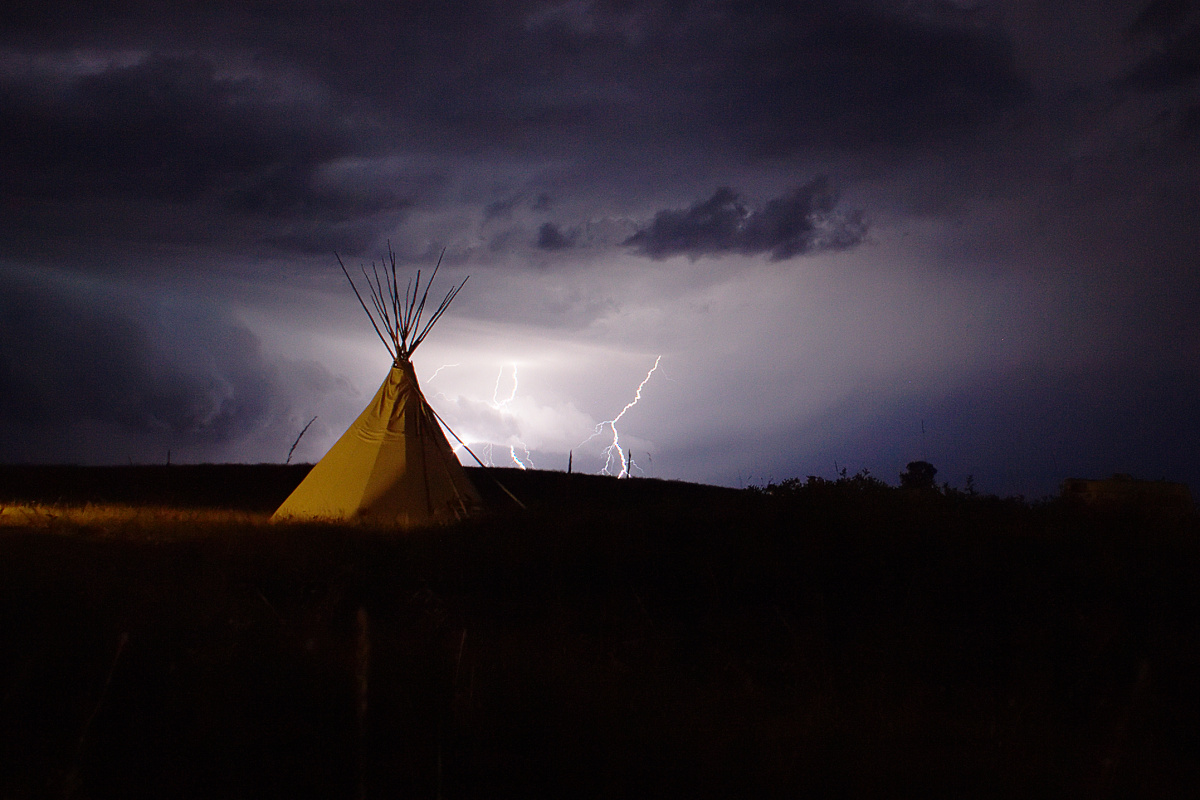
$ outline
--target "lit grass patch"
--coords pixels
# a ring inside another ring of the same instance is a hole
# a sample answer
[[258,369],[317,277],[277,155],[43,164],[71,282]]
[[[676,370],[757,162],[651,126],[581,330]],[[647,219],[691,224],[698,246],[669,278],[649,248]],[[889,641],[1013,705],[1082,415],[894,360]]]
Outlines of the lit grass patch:
[[168,540],[248,528],[265,528],[269,526],[268,513],[221,509],[185,509],[162,506],[136,506],[117,504],[58,505],[29,503],[0,506],[0,529],[34,529],[50,533],[128,538],[144,540]]
[[356,531],[370,535],[414,534],[426,528],[441,528],[445,525],[405,527],[368,518],[357,520],[272,520],[269,512],[206,508],[196,508],[98,503],[80,504],[11,503],[0,506],[0,531],[33,530],[54,534],[137,541],[171,541],[222,536],[310,530],[331,531]]

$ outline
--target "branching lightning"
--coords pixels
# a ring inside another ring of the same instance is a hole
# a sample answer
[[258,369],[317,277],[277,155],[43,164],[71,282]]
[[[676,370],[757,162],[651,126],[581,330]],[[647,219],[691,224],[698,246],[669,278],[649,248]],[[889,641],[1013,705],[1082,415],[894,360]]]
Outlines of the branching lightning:
[[[517,372],[517,363],[512,363],[512,388],[507,398],[500,399],[500,385],[506,368],[502,365],[498,372],[493,391],[492,406],[497,410],[506,411],[515,398],[517,393],[519,384]],[[523,441],[517,439],[515,444],[509,444],[510,457],[512,461],[518,468],[525,470],[534,467],[530,455],[530,451]],[[517,454],[518,445],[524,452],[524,462]],[[492,449],[490,444],[487,449],[490,463]]]
[[607,426],[612,432],[612,442],[601,451],[605,458],[605,466],[600,470],[601,474],[611,475],[614,459],[619,467],[618,478],[627,476],[629,466],[635,466],[631,462],[627,465],[625,454],[620,445],[617,424],[628,411],[639,402],[642,396],[642,390],[659,366],[662,356],[658,355],[651,368],[636,389],[635,396],[613,419],[604,421],[596,425],[594,432],[580,445],[585,444],[601,434]]

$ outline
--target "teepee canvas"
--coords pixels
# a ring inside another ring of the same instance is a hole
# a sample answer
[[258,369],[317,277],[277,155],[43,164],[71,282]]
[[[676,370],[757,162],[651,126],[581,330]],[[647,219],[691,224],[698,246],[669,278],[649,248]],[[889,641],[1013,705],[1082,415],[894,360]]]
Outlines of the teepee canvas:
[[364,520],[376,523],[407,526],[459,520],[479,507],[481,501],[439,425],[439,420],[421,392],[410,357],[464,284],[453,288],[423,323],[429,283],[422,294],[420,271],[402,296],[399,292],[394,253],[390,265],[381,271],[364,272],[375,313],[370,311],[350,276],[346,276],[394,361],[391,370],[369,405],[277,510],[272,519]]

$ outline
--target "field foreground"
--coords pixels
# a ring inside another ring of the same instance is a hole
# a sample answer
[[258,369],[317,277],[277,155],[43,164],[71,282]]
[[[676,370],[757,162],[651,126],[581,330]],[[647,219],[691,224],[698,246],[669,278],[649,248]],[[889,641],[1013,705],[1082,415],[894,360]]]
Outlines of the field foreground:
[[303,467],[0,468],[0,797],[893,797],[899,795],[1122,797],[1193,796],[1200,781],[1200,541],[1196,519],[1113,514],[940,492],[903,491],[858,478],[740,491],[665,482],[490,470],[529,507],[517,510],[480,470],[471,472],[495,511],[466,525],[398,534],[354,526],[270,525],[266,517],[305,473]]

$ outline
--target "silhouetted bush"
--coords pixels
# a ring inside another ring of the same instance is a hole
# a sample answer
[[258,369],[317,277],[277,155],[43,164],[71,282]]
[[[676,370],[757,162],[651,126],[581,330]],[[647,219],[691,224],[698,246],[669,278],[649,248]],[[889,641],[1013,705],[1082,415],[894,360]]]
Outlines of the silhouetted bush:
[[911,462],[906,465],[906,471],[900,474],[900,487],[904,489],[919,490],[932,490],[936,489],[935,478],[937,470],[931,463],[922,460]]

